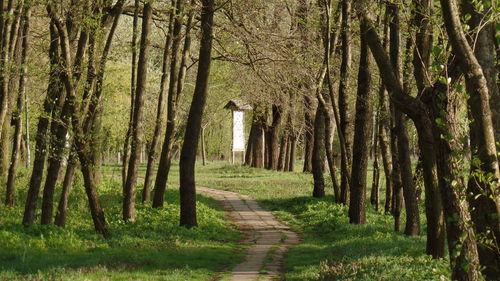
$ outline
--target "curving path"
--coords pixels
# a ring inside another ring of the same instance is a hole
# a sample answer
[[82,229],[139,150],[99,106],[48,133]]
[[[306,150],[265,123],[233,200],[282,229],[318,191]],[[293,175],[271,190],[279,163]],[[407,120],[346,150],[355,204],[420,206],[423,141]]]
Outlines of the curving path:
[[280,273],[282,265],[282,260],[287,249],[291,246],[299,243],[299,239],[298,235],[290,230],[290,228],[279,222],[271,212],[263,210],[254,199],[248,196],[233,192],[203,187],[197,187],[197,191],[212,197],[221,202],[239,229],[244,232],[245,236],[243,243],[246,245],[251,245],[243,262],[235,266],[229,280],[234,281],[261,280],[276,280],[280,278]]

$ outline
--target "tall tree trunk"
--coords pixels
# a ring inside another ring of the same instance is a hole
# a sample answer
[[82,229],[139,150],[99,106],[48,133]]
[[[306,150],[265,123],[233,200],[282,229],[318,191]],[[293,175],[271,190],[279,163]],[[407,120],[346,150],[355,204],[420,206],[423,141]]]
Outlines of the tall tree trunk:
[[132,133],[133,118],[134,114],[135,98],[136,91],[137,69],[137,48],[138,26],[140,4],[140,0],[134,0],[134,13],[132,31],[132,38],[131,47],[132,51],[131,74],[131,93],[130,91],[131,98],[128,129],[126,133],[123,150],[122,169],[122,177],[123,191],[125,194],[125,187],[127,178],[129,159],[130,140]]
[[180,225],[188,228],[197,226],[196,205],[195,168],[196,154],[201,126],[202,118],[207,96],[208,80],[210,72],[212,43],[214,8],[214,0],[202,0],[201,25],[201,35],[197,79],[186,127],[186,130],[180,158]]
[[324,140],[325,136],[325,116],[324,114],[325,110],[322,104],[319,102],[317,110],[314,125],[314,142],[312,160],[313,170],[314,186],[313,193],[313,197],[319,198],[325,196],[325,183],[324,178],[325,150]]
[[[1,24],[0,27],[1,32],[0,57],[0,124],[4,124],[6,119],[7,114],[10,107],[9,104],[9,93],[8,89],[9,85],[9,78],[8,67],[10,58],[8,49],[10,44],[11,32],[12,25],[10,24],[13,17],[14,8],[13,5],[13,0],[7,0],[7,6],[5,12],[2,8],[2,15],[0,19]],[[0,131],[0,139],[4,138],[5,131]],[[0,160],[4,159],[9,156],[4,153],[0,157],[3,157]],[[3,0],[2,3],[3,6]]]
[[[431,16],[431,8],[433,4],[433,0],[414,0],[413,3],[415,8],[414,13],[414,22],[415,26],[421,26],[416,30],[414,56],[413,62],[415,79],[419,94],[424,92],[427,79],[427,74],[430,63],[432,44],[432,26],[429,20]],[[427,222],[427,236],[426,253],[430,255],[434,258],[440,258],[444,256],[445,243],[444,238],[444,221],[440,195],[437,187],[429,188],[437,184],[437,179],[436,175],[429,175],[424,169],[425,197],[425,206]],[[427,182],[434,182],[435,184],[430,186]],[[428,162],[422,162],[423,165],[428,165]],[[424,152],[421,147],[421,154]],[[425,104],[429,107],[431,104]]]
[[123,203],[123,219],[126,221],[135,221],[135,205],[137,178],[139,162],[139,156],[140,150],[143,144],[143,138],[144,134],[143,129],[143,113],[144,99],[147,83],[147,71],[149,55],[149,35],[151,30],[152,8],[152,1],[144,3],[143,16],[138,64],[137,86],[136,90],[133,121],[131,140],[130,144],[131,150]]
[[23,10],[23,23],[21,37],[22,35],[22,49],[20,65],[21,63],[21,71],[19,79],[19,84],[17,102],[17,107],[13,117],[15,125],[14,140],[10,167],[8,176],[6,198],[5,204],[10,207],[14,207],[15,189],[15,183],[21,148],[22,134],[23,127],[22,120],[23,107],[26,93],[27,73],[27,54],[29,46],[29,37],[30,23],[31,9],[28,4]]
[[181,42],[181,33],[183,18],[183,0],[177,0],[175,4],[174,15],[175,20],[173,30],[173,37],[170,70],[170,77],[168,93],[167,108],[167,118],[166,131],[163,144],[154,188],[153,207],[158,208],[163,207],[164,201],[164,196],[168,179],[172,156],[172,144],[174,140],[175,127],[176,125],[177,97],[176,92],[180,69],[179,51]]
[[365,21],[361,21],[360,29],[361,39],[361,46],[358,79],[358,84],[356,106],[356,112],[353,149],[351,182],[349,212],[349,223],[362,224],[366,223],[366,186],[368,162],[370,149],[370,141],[372,134],[372,108],[371,95],[372,91],[371,86],[371,74],[370,70],[371,56],[366,40],[365,34],[367,26]]
[[[473,157],[479,157],[483,165],[473,165],[471,168],[471,176],[468,183],[468,200],[471,207],[471,215],[477,234],[481,239],[478,242],[478,250],[481,265],[485,267],[483,272],[488,279],[493,280],[500,275],[500,205],[499,192],[493,188],[492,184],[482,179],[481,173],[493,171],[487,167],[488,160],[481,159],[481,156],[474,152],[481,151],[480,145],[484,144],[481,128],[477,122],[471,122],[470,126],[471,148],[473,152]],[[465,13],[471,15],[470,19],[468,23],[472,30],[478,30],[478,34],[474,38],[474,53],[480,65],[487,83],[490,100],[490,107],[496,141],[500,141],[500,96],[497,81],[497,75],[495,59],[495,27],[493,22],[487,22],[484,27],[482,24],[488,16],[483,13],[478,13],[475,9],[473,4],[466,1],[462,1],[462,7]],[[471,107],[478,108],[478,101],[471,97],[470,101]],[[483,6],[488,7],[488,2],[483,1]],[[496,178],[498,182],[498,175]]]
[[351,47],[352,38],[351,37],[351,1],[347,0],[342,0],[342,23],[341,28],[342,48],[342,60],[340,70],[339,92],[338,101],[340,116],[340,130],[345,142],[345,151],[340,153],[346,154],[342,157],[341,164],[341,182],[340,186],[341,192],[341,202],[347,206],[349,203],[349,179],[347,178],[351,173],[350,165],[352,152],[351,145],[352,132],[351,127],[351,123],[349,113],[348,99],[349,91],[349,74],[352,60]]
[[[397,153],[400,171],[400,177],[406,210],[406,222],[404,234],[414,236],[419,235],[420,229],[420,224],[418,206],[416,199],[415,186],[413,179],[411,161],[409,147],[409,141],[405,119],[405,117],[399,109],[395,108],[394,116],[395,126],[395,133],[397,141]],[[391,61],[393,68],[397,70],[398,77],[401,81],[403,79],[401,58],[401,54],[399,9],[396,3],[388,3],[387,7],[390,18],[390,49]],[[399,208],[400,204],[396,204],[395,215],[400,213]],[[407,78],[403,83],[407,83]],[[398,201],[400,199],[396,197]]]
[[304,150],[305,154],[304,155],[304,161],[303,172],[312,172],[312,154],[314,139],[313,141],[314,136],[313,131],[314,133],[314,123],[313,106],[311,98],[304,94],[304,103],[305,111],[304,115],[305,121],[305,129],[304,138],[305,146]]
[[49,82],[46,99],[45,98],[43,107],[44,111],[39,118],[36,137],[35,152],[35,156],[25,208],[23,219],[23,225],[30,226],[33,222],[35,218],[35,211],[38,198],[44,170],[47,151],[49,122],[50,122],[49,116],[51,116],[55,104],[61,97],[63,95],[61,82],[59,78],[60,65],[59,64],[59,40],[56,28],[53,21],[50,26],[50,46],[49,50],[50,66]]
[[162,75],[160,85],[160,91],[158,101],[157,113],[153,138],[150,144],[150,148],[148,152],[148,159],[144,183],[144,187],[142,197],[142,202],[150,202],[152,177],[154,163],[157,157],[157,151],[163,125],[165,106],[164,100],[170,78],[170,73],[168,68],[169,56],[172,43],[173,16],[173,11],[170,11],[168,32],[164,47],[162,70]]
[[375,206],[375,210],[378,211],[379,209],[379,182],[380,178],[379,159],[379,136],[378,138],[380,123],[380,112],[377,112],[375,120],[375,124],[373,138],[373,145],[372,149],[373,153],[373,172],[372,183],[371,187],[370,200],[371,204]]

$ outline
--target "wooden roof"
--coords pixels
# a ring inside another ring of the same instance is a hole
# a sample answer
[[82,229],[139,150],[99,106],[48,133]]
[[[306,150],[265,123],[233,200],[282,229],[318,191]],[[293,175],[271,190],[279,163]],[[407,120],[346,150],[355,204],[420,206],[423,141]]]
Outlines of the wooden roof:
[[249,104],[241,100],[239,100],[231,99],[224,107],[224,109],[237,110],[239,111],[252,110],[252,106]]

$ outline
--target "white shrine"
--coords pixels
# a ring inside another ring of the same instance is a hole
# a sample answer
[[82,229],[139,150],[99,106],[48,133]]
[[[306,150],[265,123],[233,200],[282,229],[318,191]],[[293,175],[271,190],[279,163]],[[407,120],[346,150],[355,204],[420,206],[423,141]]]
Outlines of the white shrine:
[[236,153],[242,153],[243,163],[245,160],[245,145],[246,145],[244,125],[244,114],[246,110],[251,110],[252,108],[250,105],[240,100],[230,100],[223,108],[232,110],[232,140],[231,159],[231,163],[234,164],[235,160]]

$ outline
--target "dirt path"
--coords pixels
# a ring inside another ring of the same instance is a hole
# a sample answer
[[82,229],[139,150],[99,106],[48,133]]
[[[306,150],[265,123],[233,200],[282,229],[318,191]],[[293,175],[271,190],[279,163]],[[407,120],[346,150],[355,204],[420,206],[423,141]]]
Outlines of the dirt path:
[[248,196],[228,191],[214,189],[203,187],[197,187],[197,191],[210,196],[220,201],[229,213],[238,228],[246,234],[243,243],[251,246],[243,262],[235,266],[229,280],[234,281],[259,280],[278,280],[280,276],[280,272],[282,268],[282,260],[287,249],[291,246],[299,243],[299,239],[296,233],[292,232],[288,227],[280,223],[271,212],[266,211],[261,208],[255,200]]

